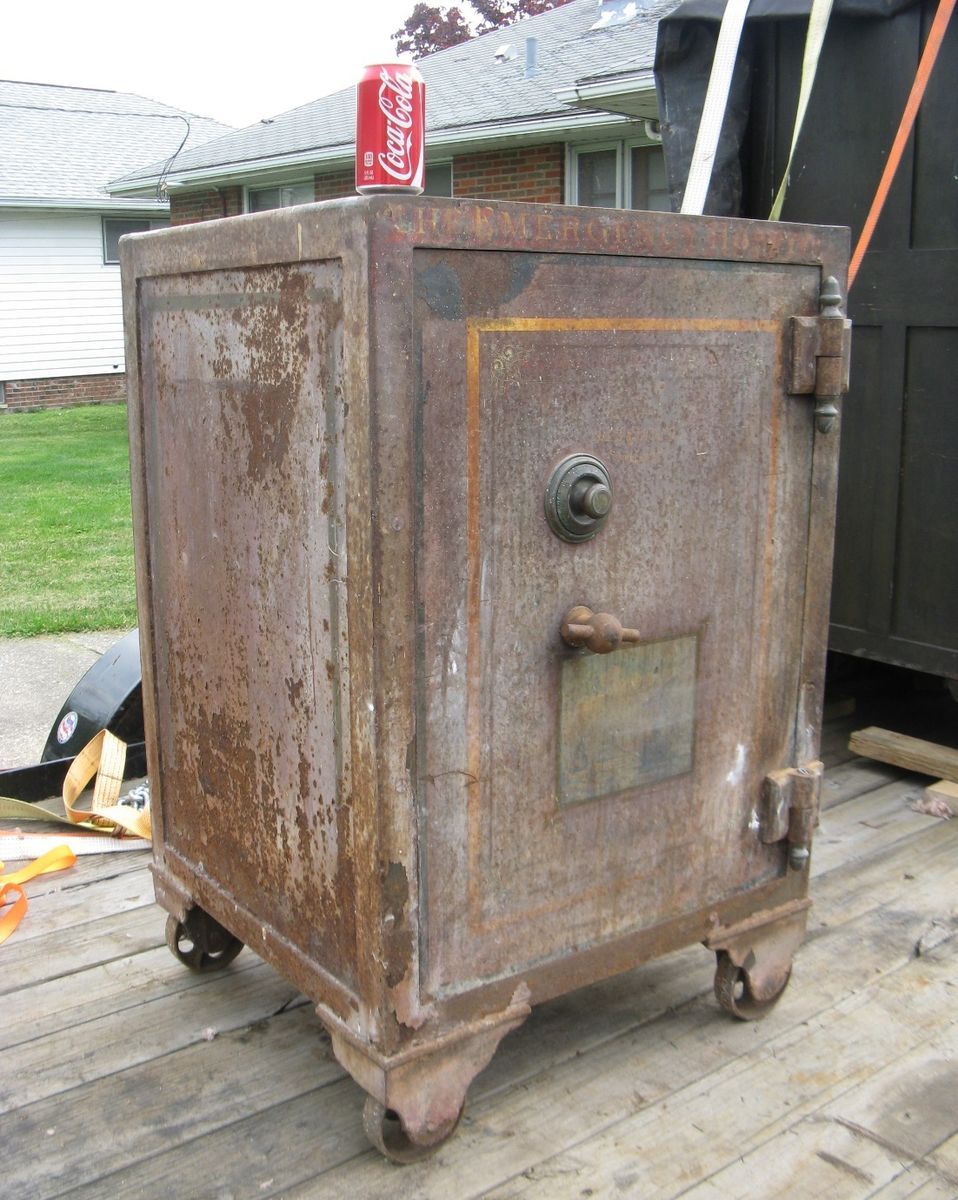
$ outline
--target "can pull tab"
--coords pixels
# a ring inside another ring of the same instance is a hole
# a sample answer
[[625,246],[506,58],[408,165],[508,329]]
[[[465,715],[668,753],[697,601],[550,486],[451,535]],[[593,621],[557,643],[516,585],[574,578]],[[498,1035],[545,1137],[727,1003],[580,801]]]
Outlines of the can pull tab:
[[582,647],[599,654],[609,653],[624,645],[640,642],[640,633],[637,629],[624,628],[617,618],[607,613],[595,613],[586,606],[577,605],[567,611],[559,630],[564,641],[571,646]]

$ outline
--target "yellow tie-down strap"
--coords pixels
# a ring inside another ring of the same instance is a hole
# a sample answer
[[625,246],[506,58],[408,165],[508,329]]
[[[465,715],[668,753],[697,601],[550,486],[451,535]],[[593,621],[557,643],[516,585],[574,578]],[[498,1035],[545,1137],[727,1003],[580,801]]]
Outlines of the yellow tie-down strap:
[[[64,807],[64,816],[36,804],[9,797],[0,797],[0,817],[18,820],[42,820],[120,836],[125,832],[151,841],[151,827],[149,807],[139,811],[129,806],[117,804],[123,781],[127,745],[107,730],[101,730],[76,756],[64,780],[62,795]],[[90,810],[78,808],[77,802],[95,775],[96,781]]]
[[[111,830],[119,835],[124,831],[151,841],[151,825],[149,807],[139,811],[128,806],[116,804],[122,787],[126,755],[126,744],[107,730],[101,730],[79,753],[70,767],[63,784],[63,799],[65,812],[72,823],[81,824],[101,830]],[[77,801],[96,775],[91,809],[83,810],[76,807]]]
[[[70,767],[63,784],[64,817],[36,804],[0,796],[0,816],[18,819],[53,821],[89,830],[121,836],[126,833],[151,841],[151,827],[149,807],[141,811],[117,803],[122,785],[126,755],[126,744],[107,730],[101,730],[79,753]],[[4,942],[15,930],[27,911],[27,897],[20,885],[38,875],[71,867],[77,859],[68,845],[57,845],[18,871],[0,876],[0,910],[6,909],[0,916],[0,943]],[[95,775],[96,780],[90,809],[77,808],[77,802]],[[0,872],[5,868],[0,861]]]

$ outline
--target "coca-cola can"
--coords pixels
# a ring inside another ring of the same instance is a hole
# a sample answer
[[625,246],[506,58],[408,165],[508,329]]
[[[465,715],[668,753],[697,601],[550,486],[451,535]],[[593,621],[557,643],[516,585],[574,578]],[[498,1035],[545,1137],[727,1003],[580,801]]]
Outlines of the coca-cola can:
[[424,144],[425,89],[424,80],[414,66],[402,63],[367,65],[357,86],[356,150],[356,190],[360,193],[394,192],[418,194],[423,192],[425,163]]

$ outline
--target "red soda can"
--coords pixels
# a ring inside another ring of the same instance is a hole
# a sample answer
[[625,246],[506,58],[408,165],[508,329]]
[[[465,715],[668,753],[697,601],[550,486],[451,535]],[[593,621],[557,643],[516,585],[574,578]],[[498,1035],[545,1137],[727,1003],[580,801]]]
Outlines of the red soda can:
[[360,193],[394,192],[420,194],[424,186],[424,136],[425,84],[419,72],[410,64],[393,63],[366,66],[357,87],[356,152],[356,190]]

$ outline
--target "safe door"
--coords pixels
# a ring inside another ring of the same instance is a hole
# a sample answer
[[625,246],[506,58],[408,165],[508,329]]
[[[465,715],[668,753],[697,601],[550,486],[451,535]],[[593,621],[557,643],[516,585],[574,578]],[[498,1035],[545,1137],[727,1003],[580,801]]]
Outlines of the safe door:
[[822,278],[818,267],[721,260],[419,248],[413,254],[417,427],[417,760],[420,785],[421,965],[424,994],[443,998],[653,929],[783,878],[789,870],[784,845],[763,840],[761,805],[767,776],[793,767],[807,740],[800,728],[810,529],[815,522],[813,405],[789,392],[792,316],[817,313]]

